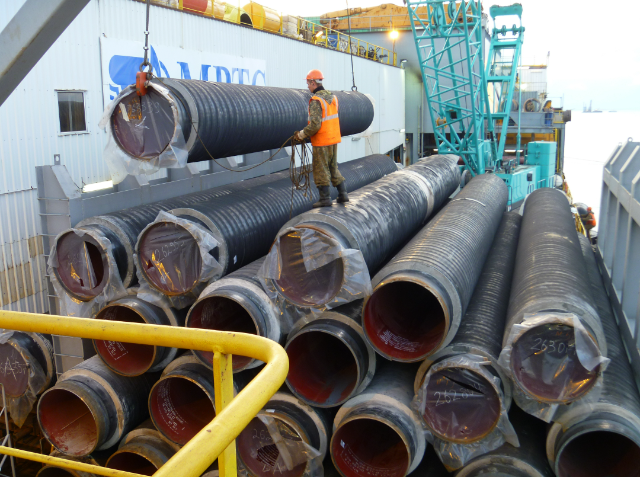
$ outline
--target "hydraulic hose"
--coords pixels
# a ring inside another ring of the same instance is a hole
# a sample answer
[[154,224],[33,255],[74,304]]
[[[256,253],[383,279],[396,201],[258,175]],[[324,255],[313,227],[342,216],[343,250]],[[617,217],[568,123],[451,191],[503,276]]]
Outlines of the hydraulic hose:
[[413,362],[423,359],[449,344],[458,330],[504,212],[508,195],[507,188],[500,178],[489,173],[475,177],[393,258],[372,279],[373,294],[365,301],[363,315],[364,328],[368,341],[383,356],[396,361]]

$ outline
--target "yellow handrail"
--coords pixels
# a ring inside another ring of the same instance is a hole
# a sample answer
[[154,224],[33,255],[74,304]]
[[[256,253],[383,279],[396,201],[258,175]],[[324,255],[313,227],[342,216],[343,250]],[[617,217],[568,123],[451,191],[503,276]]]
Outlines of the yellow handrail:
[[[216,402],[226,406],[217,410],[217,416],[154,474],[155,477],[198,477],[219,457],[220,477],[236,476],[235,452],[225,451],[285,381],[289,367],[287,354],[279,344],[265,338],[249,334],[100,320],[6,311],[0,311],[0,328],[21,331],[150,345],[207,351],[213,351],[215,362],[214,376],[215,384]],[[0,453],[61,467],[112,477],[139,477],[135,474],[0,446]],[[233,354],[250,357],[265,362],[266,366],[235,398],[230,399],[232,387],[231,358]]]

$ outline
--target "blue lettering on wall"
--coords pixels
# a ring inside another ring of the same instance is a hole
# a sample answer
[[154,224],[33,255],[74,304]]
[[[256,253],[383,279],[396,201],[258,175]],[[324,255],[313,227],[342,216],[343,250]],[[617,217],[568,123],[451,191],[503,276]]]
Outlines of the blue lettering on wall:
[[[228,69],[224,67],[220,66],[212,66],[217,69],[216,70],[216,81],[219,82],[231,83],[231,75]],[[225,78],[224,82],[222,79],[222,73],[224,73],[225,77]]]
[[181,72],[181,79],[191,79],[191,77],[188,63],[184,62],[177,62],[180,66]]
[[237,71],[238,75],[238,84],[245,84],[244,79],[244,76],[246,72],[247,78],[247,82],[246,84],[249,84],[250,78],[248,69],[237,68],[233,68],[232,73],[232,79],[233,79]]
[[257,70],[253,76],[252,85],[256,85],[257,83],[258,74],[259,75],[261,75],[263,79],[264,84],[266,85],[266,77],[265,72],[261,71],[262,70]]

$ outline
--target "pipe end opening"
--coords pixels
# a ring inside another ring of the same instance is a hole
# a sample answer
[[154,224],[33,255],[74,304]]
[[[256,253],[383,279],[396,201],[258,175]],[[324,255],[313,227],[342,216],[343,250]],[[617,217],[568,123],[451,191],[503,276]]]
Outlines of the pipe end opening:
[[448,319],[446,311],[438,297],[428,289],[416,283],[405,281],[398,281],[385,284],[377,288],[367,302],[364,311],[364,329],[372,345],[384,356],[394,360],[412,362],[421,360],[436,351],[445,337]]
[[286,346],[290,366],[287,378],[287,383],[298,396],[310,405],[325,407],[337,406],[347,400],[357,388],[360,380],[360,371],[353,351],[340,339],[328,333],[319,331],[308,331],[295,336]]
[[191,291],[197,284],[202,271],[202,259],[198,242],[187,229],[177,224],[169,222],[159,222],[148,228],[140,239],[138,252],[141,271],[152,286],[168,296],[181,296]]
[[168,146],[174,134],[176,127],[173,110],[169,101],[161,94],[152,88],[149,88],[146,95],[140,97],[134,92],[122,98],[112,114],[111,119],[112,132],[119,146],[129,155],[139,160],[148,161],[159,156]]
[[[119,374],[127,376],[137,376],[143,374],[153,366],[158,350],[156,346],[101,340],[94,340],[95,349],[107,366]],[[111,321],[119,321],[124,322],[145,324],[144,318],[132,309],[124,306],[114,305],[106,307],[97,314],[96,318]]]
[[152,476],[157,471],[157,467],[149,460],[143,456],[132,452],[123,451],[115,454],[110,457],[106,464],[107,468],[148,476]]
[[599,364],[591,371],[587,370],[581,363],[577,355],[574,328],[563,324],[542,324],[527,331],[514,342],[512,347],[511,364],[514,379],[522,389],[540,401],[552,403],[569,403],[587,394],[595,386],[600,368]]
[[79,396],[65,389],[58,389],[52,388],[41,397],[38,407],[38,419],[42,429],[47,438],[59,451],[72,456],[84,456],[90,454],[98,445],[98,426],[90,408]]
[[629,438],[615,432],[603,431],[595,431],[582,434],[574,438],[562,449],[557,461],[558,477],[640,477],[640,445]]
[[54,268],[54,273],[63,287],[71,294],[78,299],[85,301],[91,300],[99,295],[106,285],[109,275],[109,266],[106,254],[98,242],[88,234],[81,236],[71,231],[62,235],[56,243],[56,250],[58,266]]
[[308,456],[302,444],[303,440],[299,433],[283,421],[278,420],[278,429],[289,454],[287,463],[273,439],[266,425],[256,416],[237,438],[238,454],[241,461],[249,469],[249,474],[255,477],[271,477],[275,475],[286,477],[302,477],[306,472]]
[[[245,333],[255,335],[260,333],[252,315],[240,304],[234,300],[223,296],[214,296],[199,301],[191,310],[187,319],[186,327],[192,328]],[[232,359],[232,364],[234,372],[243,370],[255,361],[249,357],[234,355]],[[213,365],[213,352],[194,350],[196,357],[204,364],[211,369]]]
[[384,423],[367,417],[354,419],[340,426],[336,431],[331,442],[331,455],[337,470],[345,477],[404,477],[408,471],[411,457],[406,444],[398,433],[391,427]]
[[0,362],[2,365],[0,368],[0,381],[3,385],[7,396],[12,397],[19,397],[24,395],[28,388],[29,380],[29,369],[28,364],[23,356],[18,350],[8,343],[4,343],[0,345]]
[[[296,230],[280,237],[279,251],[282,264],[280,278],[275,281],[279,291],[286,299],[295,304],[303,306],[321,306],[331,301],[340,292],[344,279],[344,266],[343,259],[339,258],[313,270],[307,271],[303,258],[301,237],[303,230]],[[316,231],[310,231],[318,243],[327,242],[328,236]]]
[[431,375],[426,390],[426,406],[422,418],[436,434],[445,440],[460,443],[470,443],[486,437],[496,426],[500,418],[501,406],[501,400],[493,385],[482,375],[472,370],[460,367],[452,367],[443,369]]
[[186,378],[179,376],[167,376],[154,386],[149,397],[149,409],[151,417],[158,430],[172,441],[180,445],[184,445],[210,422],[215,416],[213,397],[208,395],[198,384]]

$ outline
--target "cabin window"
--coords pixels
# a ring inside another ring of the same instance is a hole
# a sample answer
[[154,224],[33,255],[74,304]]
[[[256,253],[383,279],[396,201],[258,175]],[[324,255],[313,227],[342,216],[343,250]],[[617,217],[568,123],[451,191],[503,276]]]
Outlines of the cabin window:
[[59,114],[60,126],[60,133],[75,133],[87,131],[85,115],[84,92],[78,91],[57,91]]

